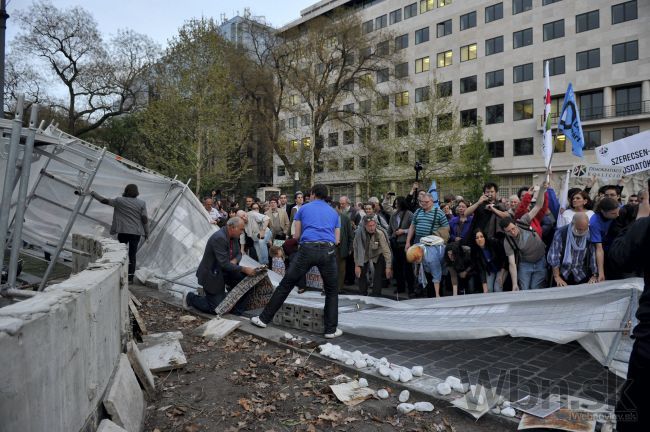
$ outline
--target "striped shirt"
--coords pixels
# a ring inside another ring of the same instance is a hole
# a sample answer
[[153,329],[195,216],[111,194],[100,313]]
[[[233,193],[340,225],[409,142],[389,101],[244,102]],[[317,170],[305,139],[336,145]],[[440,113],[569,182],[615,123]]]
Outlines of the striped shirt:
[[446,227],[450,225],[443,211],[437,207],[433,207],[430,211],[426,212],[421,208],[416,210],[412,220],[411,225],[415,227],[415,237],[418,238],[430,235],[441,227]]

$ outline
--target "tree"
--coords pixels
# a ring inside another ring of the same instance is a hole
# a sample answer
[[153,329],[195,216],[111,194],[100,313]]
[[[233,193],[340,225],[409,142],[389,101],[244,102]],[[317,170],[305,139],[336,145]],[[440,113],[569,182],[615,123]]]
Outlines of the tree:
[[212,19],[201,19],[188,21],[173,39],[157,69],[154,99],[142,114],[141,129],[148,143],[148,166],[167,174],[194,179],[194,188],[197,194],[202,193],[204,184],[211,187],[218,182],[224,190],[233,190],[247,174],[247,161],[245,149],[251,134],[251,120],[246,102],[238,93],[233,84],[226,54],[228,43],[218,34],[218,27]]
[[80,136],[98,127],[108,119],[137,109],[146,92],[147,72],[160,51],[150,38],[130,31],[120,31],[108,47],[104,42],[93,17],[80,6],[64,10],[58,9],[47,0],[43,0],[18,13],[21,30],[12,44],[12,56],[26,58],[49,73],[52,79],[50,83],[62,85],[67,95],[63,98],[52,93],[45,97],[51,107],[65,112],[67,121],[62,128],[73,135]]
[[453,178],[456,182],[463,185],[464,192],[470,196],[476,198],[482,194],[484,183],[492,180],[491,156],[488,150],[488,143],[484,139],[481,123],[480,120],[476,125],[467,132],[465,144],[461,147]]

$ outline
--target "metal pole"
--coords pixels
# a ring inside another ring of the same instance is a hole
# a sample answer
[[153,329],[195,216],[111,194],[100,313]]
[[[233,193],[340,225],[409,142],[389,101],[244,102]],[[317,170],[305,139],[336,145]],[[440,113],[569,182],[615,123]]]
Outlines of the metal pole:
[[24,147],[20,183],[15,214],[15,220],[13,228],[13,234],[8,277],[8,286],[15,289],[19,254],[22,244],[22,232],[26,207],[26,200],[28,189],[36,131],[36,127],[38,119],[38,104],[33,104],[31,109],[29,130]]
[[16,108],[15,117],[12,126],[12,132],[10,142],[10,146],[7,159],[2,198],[0,205],[0,267],[4,265],[4,260],[8,230],[9,217],[11,200],[13,193],[12,187],[16,169],[18,150],[21,134],[23,115],[24,95],[19,95]]
[[6,22],[9,17],[6,11],[6,0],[0,0],[0,91],[0,108],[2,109],[2,113],[1,118],[4,118],[4,98],[5,76],[5,52],[6,30]]
[[61,251],[63,248],[78,214],[85,199],[85,196],[88,192],[105,154],[106,150],[104,147],[97,159],[95,169],[91,172],[87,181],[78,197],[77,201],[70,216],[67,224],[59,240],[57,247],[47,268],[38,290],[43,291],[46,285],[49,276],[53,270]]

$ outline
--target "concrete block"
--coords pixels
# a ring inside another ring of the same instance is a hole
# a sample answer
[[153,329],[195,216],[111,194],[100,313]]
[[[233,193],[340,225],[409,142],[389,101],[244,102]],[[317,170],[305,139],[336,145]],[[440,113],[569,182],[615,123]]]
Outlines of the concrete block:
[[139,350],[136,344],[132,341],[130,341],[127,346],[127,355],[134,371],[148,396],[153,400],[156,396],[156,392],[154,378]]
[[113,422],[107,419],[103,419],[105,420],[102,420],[98,427],[96,432],[128,432],[123,428],[119,426]]
[[241,325],[241,321],[225,319],[226,318],[217,317],[205,323],[197,328],[195,332],[201,335],[202,337],[214,340],[219,340],[228,335]]
[[138,345],[143,358],[149,369],[153,372],[159,372],[171,370],[183,367],[188,363],[179,341],[175,339],[173,340],[166,340],[156,344],[142,344]]
[[143,394],[126,355],[122,354],[120,357],[119,365],[110,385],[107,393],[103,401],[104,407],[114,423],[130,432],[142,430],[145,406]]
[[276,325],[280,325],[282,322],[283,316],[284,315],[279,312],[277,312],[274,316],[272,322]]
[[155,333],[144,335],[142,335],[143,344],[147,344],[147,346],[163,342],[163,341],[178,340],[183,339],[183,334],[179,331],[173,331],[171,332]]
[[312,330],[310,330],[314,333],[323,333],[324,331],[324,322],[322,316],[320,319],[316,319],[312,320]]
[[310,333],[313,329],[312,325],[312,321],[310,320],[305,319],[300,321],[300,328],[301,330],[310,331]]

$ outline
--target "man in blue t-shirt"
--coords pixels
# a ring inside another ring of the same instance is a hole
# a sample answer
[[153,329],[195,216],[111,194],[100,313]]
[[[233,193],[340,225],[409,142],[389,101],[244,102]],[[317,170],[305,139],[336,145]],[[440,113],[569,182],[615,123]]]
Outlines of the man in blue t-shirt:
[[251,318],[251,322],[256,326],[264,328],[273,318],[275,314],[282,305],[293,288],[312,266],[316,266],[323,280],[325,296],[324,317],[324,328],[325,338],[334,338],[341,335],[342,331],[337,328],[338,318],[338,305],[336,247],[340,240],[340,221],[338,213],[324,201],[328,194],[326,185],[317,184],[312,188],[310,202],[301,206],[294,218],[294,238],[299,239],[299,249],[286,274],[274,292],[269,302],[260,315]]
[[598,270],[598,282],[606,281],[605,272],[605,255],[612,240],[608,236],[608,232],[613,220],[617,218],[619,213],[619,202],[612,198],[606,197],[600,200],[595,214],[591,216],[589,224],[590,238],[591,243],[595,245],[596,249],[596,259]]

